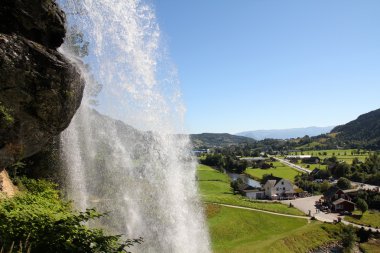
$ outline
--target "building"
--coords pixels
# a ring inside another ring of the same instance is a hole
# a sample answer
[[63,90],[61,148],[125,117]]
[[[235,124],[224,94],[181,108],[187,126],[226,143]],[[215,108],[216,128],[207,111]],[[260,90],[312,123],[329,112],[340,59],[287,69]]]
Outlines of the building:
[[318,157],[313,157],[313,156],[308,158],[304,158],[300,159],[302,160],[302,163],[309,164],[317,164],[322,160]]
[[347,211],[351,212],[355,210],[355,205],[351,200],[350,196],[343,191],[343,190],[336,186],[334,186],[324,193],[324,197],[325,205],[327,205],[332,212],[336,212]]
[[259,189],[252,189],[250,190],[244,190],[243,193],[244,191],[244,196],[245,196],[250,199],[265,199],[265,192],[263,190]]
[[331,210],[334,212],[339,212],[346,211],[353,212],[355,209],[355,204],[352,202],[342,198],[341,198],[337,200],[333,202],[332,201]]
[[295,192],[293,184],[289,181],[289,180],[272,176],[267,179],[267,180],[263,186],[266,198],[273,200],[284,199],[291,199],[295,198]]

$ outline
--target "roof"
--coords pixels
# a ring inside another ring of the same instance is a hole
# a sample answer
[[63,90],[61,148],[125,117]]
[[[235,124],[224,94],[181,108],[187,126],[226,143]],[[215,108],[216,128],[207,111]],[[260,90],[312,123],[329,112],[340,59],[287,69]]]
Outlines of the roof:
[[334,195],[337,191],[341,190],[340,188],[336,186],[333,186],[329,188],[324,194],[324,195],[326,198],[330,198],[334,196]]
[[255,161],[261,161],[268,160],[268,158],[264,157],[244,157],[240,158],[240,160]]
[[282,181],[282,178],[273,176],[272,174],[271,176],[269,176],[267,177],[265,183],[264,181],[264,185],[269,181],[271,182],[269,182],[272,186],[272,182],[274,187],[281,179]]
[[337,205],[343,203],[343,202],[347,202],[353,205],[356,205],[354,203],[345,199],[341,198],[337,200],[332,203],[333,205]]
[[238,184],[238,187],[239,191],[251,190],[255,189],[255,188],[245,183],[242,183]]
[[289,155],[285,157],[288,159],[292,159],[293,158],[298,159],[311,158],[311,155]]

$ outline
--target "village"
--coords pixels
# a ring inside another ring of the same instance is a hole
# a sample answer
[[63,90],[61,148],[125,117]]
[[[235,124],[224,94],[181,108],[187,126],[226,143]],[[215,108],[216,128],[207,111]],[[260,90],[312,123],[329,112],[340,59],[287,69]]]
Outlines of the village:
[[[349,217],[354,215],[355,210],[364,212],[368,210],[368,206],[363,208],[357,201],[363,193],[371,192],[379,195],[380,191],[378,186],[350,181],[348,186],[339,187],[341,181],[331,176],[327,178],[322,163],[323,159],[317,156],[307,155],[292,155],[280,156],[270,155],[262,153],[259,157],[238,157],[239,161],[243,161],[244,164],[255,165],[260,168],[253,169],[249,168],[242,173],[232,173],[224,170],[231,180],[231,184],[234,194],[240,195],[250,200],[285,204],[298,209],[310,217],[327,222],[340,222],[351,223],[346,220],[343,221],[343,217]],[[274,163],[280,163],[290,169],[301,173],[295,177],[306,176],[316,185],[326,184],[328,187],[323,191],[309,192],[296,185],[295,180],[290,179],[277,176],[281,168],[272,168]],[[260,178],[256,177],[255,170],[258,172],[267,170],[272,174],[265,174]],[[371,225],[367,224],[367,228],[377,228],[377,224]],[[205,154],[207,150],[202,150],[199,154]]]

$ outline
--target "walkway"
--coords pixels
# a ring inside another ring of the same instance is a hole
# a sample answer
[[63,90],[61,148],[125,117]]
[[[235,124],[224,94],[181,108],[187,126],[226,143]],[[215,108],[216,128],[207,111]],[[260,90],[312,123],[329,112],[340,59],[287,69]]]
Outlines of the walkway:
[[306,219],[310,220],[310,217],[306,216],[301,216],[295,215],[285,214],[269,211],[253,208],[238,206],[233,205],[225,204],[211,202],[207,202],[205,203],[213,204],[221,206],[233,208],[246,210],[259,212],[276,215],[281,216],[289,217],[294,218]]

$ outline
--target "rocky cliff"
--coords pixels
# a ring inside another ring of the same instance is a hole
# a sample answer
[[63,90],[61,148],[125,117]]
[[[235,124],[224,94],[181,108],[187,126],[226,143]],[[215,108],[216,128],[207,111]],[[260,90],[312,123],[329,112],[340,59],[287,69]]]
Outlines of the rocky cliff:
[[68,126],[81,102],[84,86],[84,81],[80,75],[78,68],[56,50],[63,42],[65,34],[65,16],[53,0],[2,0],[0,7],[0,168],[6,167],[16,160],[30,156],[38,152],[52,137],[57,135]]

